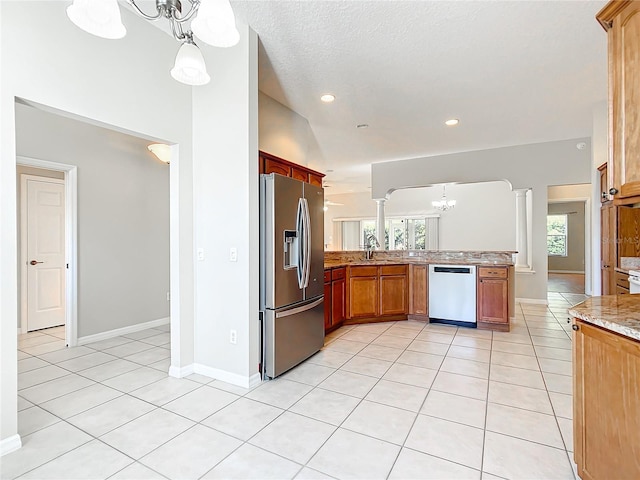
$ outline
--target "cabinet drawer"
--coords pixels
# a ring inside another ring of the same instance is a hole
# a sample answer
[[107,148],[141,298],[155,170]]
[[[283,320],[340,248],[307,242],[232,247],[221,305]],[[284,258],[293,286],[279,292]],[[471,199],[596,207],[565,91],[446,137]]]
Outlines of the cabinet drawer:
[[507,272],[508,274],[507,268],[501,267],[478,267],[479,277],[488,278],[507,278]]
[[336,280],[345,278],[346,274],[346,269],[345,267],[342,267],[338,268],[334,268],[331,272],[331,278],[332,280]]
[[324,282],[327,283],[331,281],[331,271],[332,270],[328,269],[324,271]]
[[407,265],[391,265],[387,266],[380,266],[380,276],[393,275],[403,275],[407,273]]
[[616,285],[616,292],[614,292],[618,295],[625,294],[629,294],[630,292],[628,288],[625,288],[619,285]]
[[630,287],[628,278],[628,274],[620,272],[615,272],[615,280],[616,286],[622,287],[626,289],[628,291],[624,293],[628,293],[629,287]]
[[350,276],[352,277],[373,276],[377,276],[377,266],[355,266],[350,268]]

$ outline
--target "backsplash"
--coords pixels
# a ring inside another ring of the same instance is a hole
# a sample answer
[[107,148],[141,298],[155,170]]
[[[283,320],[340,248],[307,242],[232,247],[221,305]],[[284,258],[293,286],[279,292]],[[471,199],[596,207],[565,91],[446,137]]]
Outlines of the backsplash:
[[640,268],[640,257],[620,257],[620,267],[623,269],[636,269]]

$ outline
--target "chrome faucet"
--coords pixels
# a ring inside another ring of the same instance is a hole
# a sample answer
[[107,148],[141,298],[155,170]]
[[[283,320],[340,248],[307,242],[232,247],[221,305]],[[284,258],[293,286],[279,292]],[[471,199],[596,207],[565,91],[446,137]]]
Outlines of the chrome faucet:
[[368,235],[366,239],[367,243],[365,246],[365,259],[370,261],[373,257],[373,249],[375,248],[379,248],[380,244],[378,240],[375,235],[371,234],[369,235]]

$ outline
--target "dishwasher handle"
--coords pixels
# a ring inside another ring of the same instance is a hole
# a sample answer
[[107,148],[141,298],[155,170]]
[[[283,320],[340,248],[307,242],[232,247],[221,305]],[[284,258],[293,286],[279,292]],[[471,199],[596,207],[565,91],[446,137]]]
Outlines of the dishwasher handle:
[[445,273],[466,274],[470,274],[472,273],[471,268],[467,267],[441,267],[437,266],[433,269],[434,273]]

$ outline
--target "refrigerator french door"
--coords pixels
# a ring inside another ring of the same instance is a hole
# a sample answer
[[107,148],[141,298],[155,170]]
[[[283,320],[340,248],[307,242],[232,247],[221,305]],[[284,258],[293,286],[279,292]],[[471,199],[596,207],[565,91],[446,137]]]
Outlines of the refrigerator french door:
[[294,179],[276,174],[260,175],[260,284],[262,331],[262,377],[274,378],[292,368],[321,349],[324,343],[324,286],[323,282],[324,264],[324,198],[323,189]]

